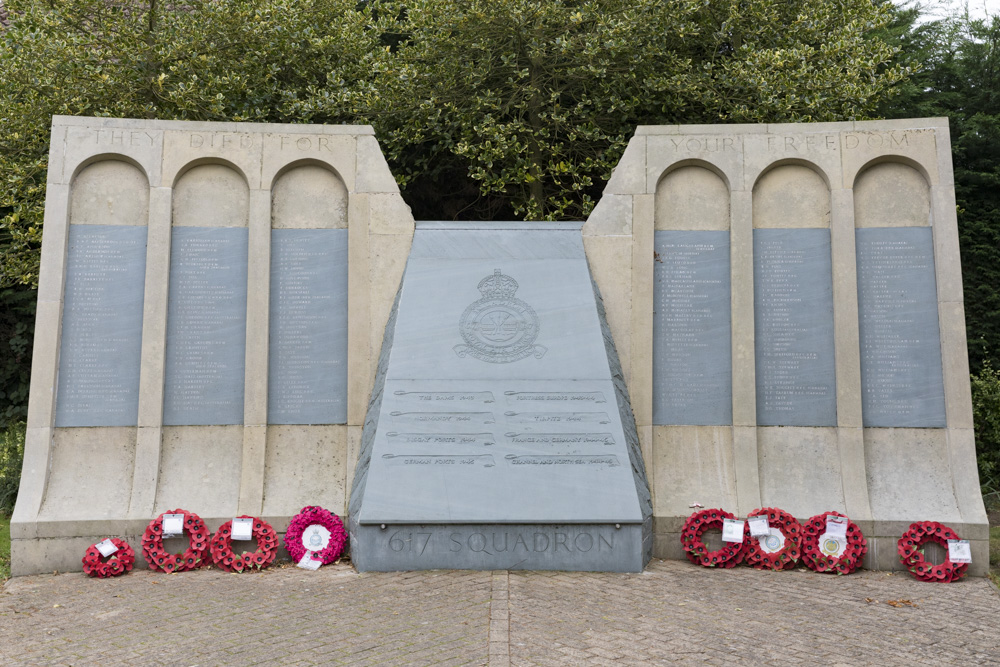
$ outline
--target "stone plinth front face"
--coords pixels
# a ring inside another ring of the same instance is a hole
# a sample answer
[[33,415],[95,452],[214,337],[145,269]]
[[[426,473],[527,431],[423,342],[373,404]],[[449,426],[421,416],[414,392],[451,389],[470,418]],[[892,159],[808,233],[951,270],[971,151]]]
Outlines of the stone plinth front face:
[[802,520],[830,509],[847,513],[869,536],[868,568],[899,568],[894,543],[913,520],[942,520],[973,541],[973,572],[986,572],[988,532],[976,467],[950,143],[946,118],[814,124],[639,127],[583,231],[588,257],[604,298],[625,370],[653,496],[656,557],[681,557],[678,533],[694,502],[744,515],[761,506],[781,507]]
[[413,221],[369,127],[200,123],[57,117],[53,120],[42,260],[24,472],[12,524],[13,573],[78,570],[84,547],[108,535],[126,536],[139,553],[139,537],[152,516],[177,506],[200,514],[212,529],[238,514],[264,516],[280,530],[305,505],[320,504],[343,516],[375,368],[371,350],[377,351],[413,233]]

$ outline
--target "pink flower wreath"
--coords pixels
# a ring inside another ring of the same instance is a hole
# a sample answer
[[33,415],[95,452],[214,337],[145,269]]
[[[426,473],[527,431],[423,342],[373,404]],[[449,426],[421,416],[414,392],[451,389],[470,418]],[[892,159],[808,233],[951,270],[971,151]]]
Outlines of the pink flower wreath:
[[89,576],[100,578],[115,577],[133,570],[135,558],[134,549],[126,542],[118,538],[109,538],[113,544],[117,547],[117,551],[109,556],[106,562],[95,544],[88,547],[82,560],[83,572]]
[[335,514],[319,506],[306,506],[292,520],[284,537],[284,545],[294,562],[299,562],[308,551],[302,540],[303,535],[308,528],[314,525],[324,526],[330,533],[330,537],[326,547],[321,550],[312,552],[314,560],[318,560],[325,564],[330,564],[337,560],[343,552],[347,539],[347,535],[340,518]]

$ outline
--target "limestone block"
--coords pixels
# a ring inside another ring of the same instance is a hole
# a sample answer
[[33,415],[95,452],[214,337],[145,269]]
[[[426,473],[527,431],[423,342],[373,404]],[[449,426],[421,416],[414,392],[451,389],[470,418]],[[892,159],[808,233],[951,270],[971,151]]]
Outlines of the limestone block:
[[344,181],[330,168],[310,163],[294,165],[282,172],[274,181],[271,191],[270,226],[276,229],[323,229],[346,228],[348,219],[348,189]]
[[588,261],[592,274],[601,294],[608,322],[611,329],[627,385],[631,386],[631,329],[630,324],[632,300],[631,295],[631,272],[632,250],[629,237],[609,236],[585,236],[583,240]]
[[[213,124],[206,124],[205,129],[169,130],[163,133],[163,170],[160,184],[166,187],[174,186],[187,170],[199,166],[228,166],[236,171],[250,189],[261,189],[262,136],[249,127],[243,127],[239,124]],[[235,181],[230,179],[234,188]]]
[[369,136],[358,136],[357,141],[357,171],[355,191],[363,192],[399,193],[399,189],[376,139]]
[[707,508],[717,507],[732,511],[737,508],[736,479],[733,451],[733,431],[732,427],[707,426],[654,426],[653,465],[657,470],[656,484],[653,490],[655,516],[685,517],[691,513],[690,504],[698,503]]
[[[732,191],[745,190],[745,182],[743,176],[743,135],[739,134],[738,126],[717,126],[721,128],[734,128],[730,130],[722,130],[718,132],[682,133],[675,136],[650,136],[646,138],[647,147],[646,170],[646,192],[655,192],[658,183],[671,166],[689,164],[712,167],[725,178],[727,187]],[[701,125],[688,127],[701,129]]]
[[52,123],[62,123],[65,130],[61,183],[71,183],[74,175],[91,162],[108,156],[123,157],[139,166],[145,174],[150,184],[159,184],[161,179],[161,161],[163,138],[162,130],[147,126],[141,127],[109,126],[97,127],[87,119],[56,116]]
[[375,193],[368,195],[370,230],[372,234],[412,234],[413,228],[413,218],[410,208],[399,194],[391,194]]
[[177,226],[204,227],[247,227],[249,214],[249,191],[245,177],[230,166],[221,164],[201,164],[192,167],[184,172],[174,185],[172,195],[172,225]]
[[864,435],[867,474],[872,513],[876,521],[898,521],[906,525],[915,520],[934,520],[946,523],[960,522],[962,518],[954,492],[946,431],[942,429],[865,428]]
[[640,137],[638,130],[635,136],[631,139],[619,162],[613,171],[602,197],[614,194],[638,194],[646,192],[646,137]]
[[714,171],[702,166],[688,165],[672,170],[660,180],[656,188],[655,201],[655,230],[713,230],[728,231],[730,227],[730,202],[729,191],[723,178]]
[[53,430],[51,469],[43,503],[39,513],[39,520],[76,520],[115,519],[121,517],[129,504],[131,495],[131,484],[136,442],[136,428],[116,427],[97,427],[93,428],[58,428]]
[[745,178],[747,184],[756,182],[761,175],[778,165],[794,164],[809,167],[821,176],[828,188],[836,189],[842,187],[840,132],[844,129],[842,123],[819,123],[815,124],[773,124],[767,126],[767,133],[756,132],[747,134],[744,140],[745,166]]
[[962,302],[938,303],[941,332],[942,365],[945,397],[945,407],[948,427],[952,429],[968,429],[974,427],[972,411],[970,377],[967,351],[964,306]]
[[956,213],[956,202],[953,188],[941,186],[931,188],[935,270],[938,300],[942,302],[964,302],[964,295],[961,272],[954,269],[961,266],[961,261]]
[[149,201],[149,185],[146,175],[138,168],[119,159],[105,159],[90,164],[81,170],[74,179],[71,187],[70,224],[111,225],[127,225],[144,226],[148,223]]
[[58,301],[39,301],[36,308],[34,339],[32,351],[33,359],[30,380],[28,415],[27,421],[29,428],[51,427],[53,422],[58,363],[58,352],[60,344],[62,303]]
[[304,506],[319,505],[341,516],[345,513],[346,464],[348,456],[348,427],[343,425],[283,426],[271,425],[267,430],[266,464],[264,474],[263,515],[295,516]]
[[583,234],[585,239],[592,236],[613,236],[630,235],[632,231],[633,197],[629,195],[616,195],[604,194],[593,210],[583,228]]
[[147,235],[146,274],[143,307],[143,324],[140,378],[140,394],[138,423],[140,427],[153,427],[162,425],[168,288],[171,236],[170,213],[170,190],[166,188],[152,188],[150,203],[150,222]]
[[38,302],[61,301],[63,296],[69,221],[69,186],[57,184],[47,185],[45,208],[38,293]]
[[762,506],[782,508],[796,517],[806,518],[828,511],[846,512],[843,490],[837,429],[813,427],[759,427],[757,433]]
[[157,515],[169,509],[182,508],[199,514],[203,519],[207,517],[216,518],[236,516],[239,497],[243,441],[243,426],[177,426],[164,428],[156,498],[153,514]]
[[[261,187],[266,189],[273,186],[289,168],[321,164],[332,171],[345,187],[346,191],[354,191],[355,184],[356,137],[351,135],[320,133],[315,132],[316,126],[293,126],[286,126],[284,132],[265,132],[261,138],[263,143],[262,154]],[[326,131],[330,126],[321,126]]]
[[900,227],[929,226],[931,222],[931,189],[924,177],[917,169],[907,164],[889,161],[867,166],[856,178],[853,189],[855,205],[855,223],[857,227]]
[[938,161],[935,129],[908,129],[882,125],[878,121],[869,123],[856,123],[854,130],[841,132],[841,148],[843,155],[843,185],[848,188],[854,187],[858,175],[865,166],[875,161],[887,161],[906,162],[918,168],[932,186],[938,184],[937,167]]
[[734,192],[731,197],[731,306],[732,346],[733,372],[732,377],[733,407],[733,424],[737,426],[752,426],[756,424],[755,336],[754,317],[753,254],[753,236],[750,192]]
[[831,207],[829,188],[823,177],[812,168],[799,164],[786,164],[777,166],[767,171],[754,183],[752,203],[754,228],[829,228]]

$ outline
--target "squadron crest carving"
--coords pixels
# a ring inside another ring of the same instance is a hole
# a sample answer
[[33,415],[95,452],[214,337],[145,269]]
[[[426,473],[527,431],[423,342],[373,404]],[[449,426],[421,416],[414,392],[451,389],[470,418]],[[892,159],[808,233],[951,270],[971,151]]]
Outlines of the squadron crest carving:
[[482,279],[477,286],[483,297],[469,305],[460,318],[459,329],[465,344],[453,347],[458,357],[470,356],[491,363],[509,363],[531,356],[541,358],[547,351],[546,347],[533,344],[539,333],[539,320],[537,314],[528,304],[514,296],[519,286],[513,278],[502,273],[500,269],[495,269],[493,274]]

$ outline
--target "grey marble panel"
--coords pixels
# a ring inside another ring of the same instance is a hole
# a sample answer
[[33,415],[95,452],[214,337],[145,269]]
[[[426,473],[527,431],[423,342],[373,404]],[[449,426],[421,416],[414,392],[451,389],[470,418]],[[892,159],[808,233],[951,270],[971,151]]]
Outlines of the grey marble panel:
[[138,414],[139,382],[147,228],[131,226],[70,225],[55,420],[56,427],[115,426],[136,426]]
[[278,229],[271,232],[270,316],[268,394],[268,422],[274,424],[346,424],[347,372],[347,304],[348,248],[346,229]]
[[860,340],[861,354],[863,422],[865,427],[946,427],[946,422],[932,234],[930,227],[907,228],[865,228],[856,230]]
[[656,231],[655,236],[653,346],[653,423],[659,425],[732,425],[730,246],[728,231]]
[[769,426],[833,426],[837,425],[832,278],[831,239],[829,229],[755,229],[753,233],[757,424]]
[[[529,377],[555,379],[592,379],[608,377],[608,366],[589,277],[581,245],[578,259],[509,259],[483,260],[427,258],[409,259],[402,291],[396,333],[390,359],[389,378],[517,379]],[[565,232],[541,232],[542,237],[548,234],[579,235]],[[426,232],[431,235],[443,236],[444,232]]]
[[527,223],[531,225],[541,225],[538,229],[522,230],[500,229],[510,223],[480,223],[469,228],[455,227],[439,229],[429,228],[424,224],[420,224],[420,230],[414,237],[410,255],[411,260],[440,258],[447,259],[488,259],[492,260],[517,259],[523,260],[542,259],[576,259],[583,254],[582,236],[578,231],[582,223]]
[[247,286],[248,229],[242,228],[174,227],[172,231],[166,344],[164,425],[218,425],[243,424]]
[[[573,523],[638,522],[642,520],[618,411],[580,411],[574,399],[582,396],[613,395],[612,381],[555,381],[547,380],[495,381],[491,380],[386,380],[365,494],[359,518],[361,524],[384,523],[525,522]],[[464,399],[460,410],[440,411],[439,404],[449,398]]]
[[516,524],[408,525],[359,526],[351,534],[353,564],[361,571],[384,571],[434,569],[607,571],[616,572],[639,572],[644,568],[642,527],[635,524],[626,525],[588,524],[561,525],[524,523]]

